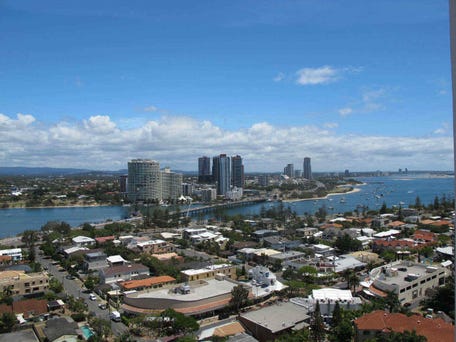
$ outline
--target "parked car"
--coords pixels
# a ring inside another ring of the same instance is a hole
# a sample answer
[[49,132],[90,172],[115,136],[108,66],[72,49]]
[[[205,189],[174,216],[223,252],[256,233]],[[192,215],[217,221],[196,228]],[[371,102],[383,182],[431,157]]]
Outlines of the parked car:
[[109,318],[110,316],[110,319],[116,322],[120,322],[121,320],[121,316],[119,312],[117,311],[113,311],[112,313],[111,311]]
[[89,299],[93,301],[95,301],[97,298],[95,294],[91,293],[89,296]]
[[102,310],[106,310],[107,309],[107,305],[103,303],[101,303],[97,306]]

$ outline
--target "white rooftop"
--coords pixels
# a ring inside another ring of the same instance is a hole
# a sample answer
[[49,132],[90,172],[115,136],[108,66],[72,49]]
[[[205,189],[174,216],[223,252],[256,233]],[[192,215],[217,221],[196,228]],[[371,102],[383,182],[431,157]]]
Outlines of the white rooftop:
[[81,247],[75,246],[76,247],[71,247],[67,249],[64,250],[64,253],[69,254],[71,254],[75,252],[80,251],[89,250],[89,249],[85,247]]
[[21,254],[22,251],[21,248],[15,248],[11,249],[6,249],[0,250],[0,255],[11,254]]
[[127,261],[121,257],[123,256],[117,255],[112,255],[114,256],[109,256],[106,260],[110,263],[116,263],[120,262],[124,263]]
[[163,240],[157,239],[155,240],[150,240],[142,242],[137,243],[137,246],[141,247],[151,245],[153,245],[165,243],[165,241]]
[[75,243],[95,243],[95,240],[89,237],[83,236],[77,236],[72,239],[72,241]]
[[232,266],[228,264],[218,264],[216,265],[211,265],[201,269],[191,269],[180,271],[184,274],[189,276],[199,274],[205,273],[209,271],[221,269],[226,268]]
[[313,247],[320,250],[328,250],[333,249],[333,248],[327,245],[323,244],[314,244]]
[[440,247],[436,248],[436,251],[443,254],[450,255],[454,255],[453,249],[454,248],[450,246],[448,247]]
[[312,296],[315,300],[319,300],[320,302],[325,300],[338,301],[344,300],[351,301],[353,297],[352,298],[352,294],[350,290],[346,290],[331,288],[322,288],[324,289],[320,289],[312,290]]
[[399,234],[401,232],[398,230],[392,229],[387,231],[381,232],[374,234],[374,237],[379,238],[388,237],[390,236]]

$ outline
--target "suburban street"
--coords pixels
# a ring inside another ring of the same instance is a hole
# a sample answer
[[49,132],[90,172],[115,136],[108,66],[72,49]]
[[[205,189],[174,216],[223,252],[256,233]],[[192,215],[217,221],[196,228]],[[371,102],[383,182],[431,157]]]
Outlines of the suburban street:
[[82,298],[87,305],[89,312],[93,312],[96,316],[107,320],[111,322],[111,329],[114,335],[118,336],[129,330],[122,322],[115,322],[109,319],[109,312],[115,309],[109,308],[102,310],[97,306],[102,303],[105,304],[107,303],[96,294],[97,300],[94,301],[89,299],[90,292],[84,291],[83,284],[78,278],[72,279],[65,279],[69,272],[63,271],[59,271],[59,265],[52,265],[53,259],[45,259],[40,253],[40,251],[37,247],[36,252],[36,258],[43,268],[46,267],[48,273],[60,281],[63,285],[65,293],[73,296],[76,298]]

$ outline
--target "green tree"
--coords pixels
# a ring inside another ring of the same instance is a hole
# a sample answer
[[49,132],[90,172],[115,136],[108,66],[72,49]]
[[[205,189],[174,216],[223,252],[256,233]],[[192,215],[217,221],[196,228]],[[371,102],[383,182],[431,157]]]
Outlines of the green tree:
[[167,309],[161,313],[158,320],[159,324],[159,332],[161,336],[167,335],[186,334],[191,333],[199,329],[199,325],[196,320],[196,319],[190,316],[185,316],[184,314],[177,312],[172,309]]
[[35,244],[38,240],[38,235],[37,231],[31,230],[27,230],[23,232],[21,240],[25,245],[28,249],[28,259],[30,262],[34,262],[36,257],[35,252]]
[[89,291],[93,291],[95,287],[99,282],[99,278],[97,277],[90,276],[84,281],[84,285]]
[[101,337],[103,341],[106,339],[103,339],[111,334],[111,325],[110,321],[102,318],[96,317],[91,317],[89,321],[90,325],[94,331],[96,335],[96,336]]
[[335,326],[331,333],[330,338],[331,341],[338,342],[351,342],[354,336],[354,330],[351,321],[348,319],[344,319],[336,326]]
[[56,279],[57,278],[52,277],[49,282],[49,289],[56,293],[61,293],[63,290],[64,289],[62,283]]
[[318,272],[316,268],[312,266],[308,265],[301,267],[298,272],[300,275],[301,279],[307,283],[314,283],[315,281],[315,277],[317,276]]
[[310,326],[310,333],[312,341],[319,342],[321,342],[325,340],[325,329],[323,320],[320,309],[319,301],[317,300],[314,312],[312,314]]
[[333,310],[332,317],[331,326],[333,327],[337,327],[340,323],[342,320],[342,312],[338,301],[337,301]]
[[236,312],[239,312],[239,309],[247,303],[249,291],[241,285],[237,285],[232,289],[230,303]]
[[436,289],[434,293],[429,296],[422,304],[424,308],[432,308],[436,311],[442,311],[449,315],[450,317],[454,318],[455,316],[454,300],[455,296],[454,281],[454,277],[449,277],[447,280],[445,285]]
[[415,203],[415,208],[420,209],[422,208],[422,204],[421,200],[419,196],[416,196]]
[[11,332],[13,327],[17,324],[17,319],[14,313],[8,312],[4,312],[0,317],[0,333],[4,333]]
[[435,196],[433,206],[434,210],[438,210],[440,208],[440,204],[438,196]]
[[401,305],[397,294],[392,291],[388,291],[390,292],[387,292],[387,295],[384,300],[385,300],[385,304],[386,304],[388,308],[391,313],[399,312],[401,307]]
[[312,341],[309,336],[309,330],[305,329],[302,329],[298,331],[293,331],[287,334],[282,335],[276,339],[274,340],[277,342],[305,342],[309,341],[310,342]]
[[359,250],[362,248],[362,244],[359,240],[351,238],[348,234],[342,234],[342,236],[337,237],[336,241],[335,241],[334,245],[341,253],[345,253]]
[[46,224],[41,227],[41,231],[46,234],[50,234],[54,232],[60,236],[67,236],[70,234],[71,230],[71,226],[67,223],[63,221],[48,221]]

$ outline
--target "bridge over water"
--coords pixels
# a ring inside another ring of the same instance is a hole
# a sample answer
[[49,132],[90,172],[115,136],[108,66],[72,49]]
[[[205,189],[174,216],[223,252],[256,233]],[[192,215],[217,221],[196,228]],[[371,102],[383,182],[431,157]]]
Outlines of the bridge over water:
[[[243,206],[251,205],[263,202],[267,202],[265,198],[253,198],[251,199],[231,202],[219,203],[205,206],[197,207],[190,207],[189,209],[179,212],[180,216],[196,216],[200,214],[203,214],[211,212],[217,209],[225,209]],[[178,213],[176,212],[172,212],[171,215]]]

